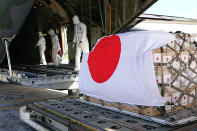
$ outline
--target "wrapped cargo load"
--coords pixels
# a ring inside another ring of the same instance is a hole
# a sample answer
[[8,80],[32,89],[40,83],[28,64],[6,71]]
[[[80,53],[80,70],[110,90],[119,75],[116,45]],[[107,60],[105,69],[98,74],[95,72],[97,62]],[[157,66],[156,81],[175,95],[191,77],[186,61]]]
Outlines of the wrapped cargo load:
[[[176,40],[169,43],[165,46],[155,50],[153,50],[153,56],[155,68],[155,74],[156,76],[159,89],[166,102],[165,107],[165,111],[164,109],[162,113],[161,110],[159,115],[164,114],[171,117],[176,120],[178,120],[193,116],[197,111],[196,105],[196,101],[197,73],[197,68],[196,64],[197,56],[196,43],[195,38],[190,35],[191,34],[179,33],[174,33]],[[162,59],[158,63],[157,59]]]
[[152,53],[154,65],[154,69],[156,78],[156,82],[158,86],[160,92],[165,101],[165,106],[146,106],[129,104],[117,102],[108,101],[92,97],[86,95],[84,99],[89,102],[95,103],[102,106],[107,107],[111,107],[121,111],[125,111],[137,113],[137,114],[159,118],[165,122],[163,123],[167,123],[171,125],[176,125],[178,120],[182,120],[181,122],[196,120],[195,115],[197,111],[197,65],[197,45],[194,37],[189,34],[181,33],[172,33],[176,38],[176,39],[159,48],[153,50]]

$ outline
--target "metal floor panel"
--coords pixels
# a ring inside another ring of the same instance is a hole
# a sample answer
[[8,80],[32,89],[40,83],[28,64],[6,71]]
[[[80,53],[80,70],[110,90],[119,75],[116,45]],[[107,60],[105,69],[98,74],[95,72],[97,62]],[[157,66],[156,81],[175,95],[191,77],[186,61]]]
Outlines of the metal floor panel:
[[101,130],[111,130],[130,131],[134,130],[141,131],[147,130],[162,131],[170,130],[174,128],[175,127],[171,127],[163,125],[148,121],[137,118],[124,114],[119,113],[111,110],[98,107],[84,103],[81,102],[76,99],[72,99],[68,98],[66,99],[52,99],[45,101],[35,103],[34,106],[40,107],[42,109],[51,113],[56,114],[63,118],[66,117],[66,118],[74,120],[94,128],[94,129]]
[[0,83],[0,109],[6,109],[19,107],[27,104],[33,102],[35,102],[52,98],[62,97],[66,96],[66,94],[51,90],[45,89],[34,88],[25,86],[11,84],[5,83]]

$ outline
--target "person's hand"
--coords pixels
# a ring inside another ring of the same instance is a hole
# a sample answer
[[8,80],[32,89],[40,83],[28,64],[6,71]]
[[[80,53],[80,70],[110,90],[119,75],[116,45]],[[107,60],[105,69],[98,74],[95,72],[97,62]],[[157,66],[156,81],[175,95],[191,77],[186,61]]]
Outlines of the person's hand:
[[78,46],[81,48],[82,46],[82,41],[80,41]]
[[75,48],[75,44],[73,42],[72,46],[73,50]]

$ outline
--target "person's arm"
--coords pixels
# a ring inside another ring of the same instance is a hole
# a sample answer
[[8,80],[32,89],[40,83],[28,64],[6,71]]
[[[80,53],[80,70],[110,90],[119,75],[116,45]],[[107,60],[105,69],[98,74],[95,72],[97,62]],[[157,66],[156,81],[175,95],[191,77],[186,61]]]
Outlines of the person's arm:
[[82,35],[80,41],[81,43],[81,41],[85,41],[86,37],[87,31],[86,25],[82,23],[80,27],[81,27],[82,31]]
[[41,45],[42,44],[43,38],[39,38],[38,43],[37,41],[36,47]]

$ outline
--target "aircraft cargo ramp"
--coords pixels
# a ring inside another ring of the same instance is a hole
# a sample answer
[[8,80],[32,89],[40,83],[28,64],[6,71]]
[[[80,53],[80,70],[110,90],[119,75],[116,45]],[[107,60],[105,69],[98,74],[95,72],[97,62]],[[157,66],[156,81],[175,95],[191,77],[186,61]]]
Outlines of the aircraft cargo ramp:
[[47,66],[41,65],[20,65],[16,66],[12,66],[13,74],[12,78],[11,76],[10,78],[9,71],[7,68],[7,66],[1,66],[0,71],[0,81],[3,82],[11,82],[11,83],[40,88],[59,89],[63,90],[67,89],[74,90],[78,89],[78,72],[76,71],[74,71],[74,66],[70,65],[61,65],[57,67],[58,66],[48,65]]

